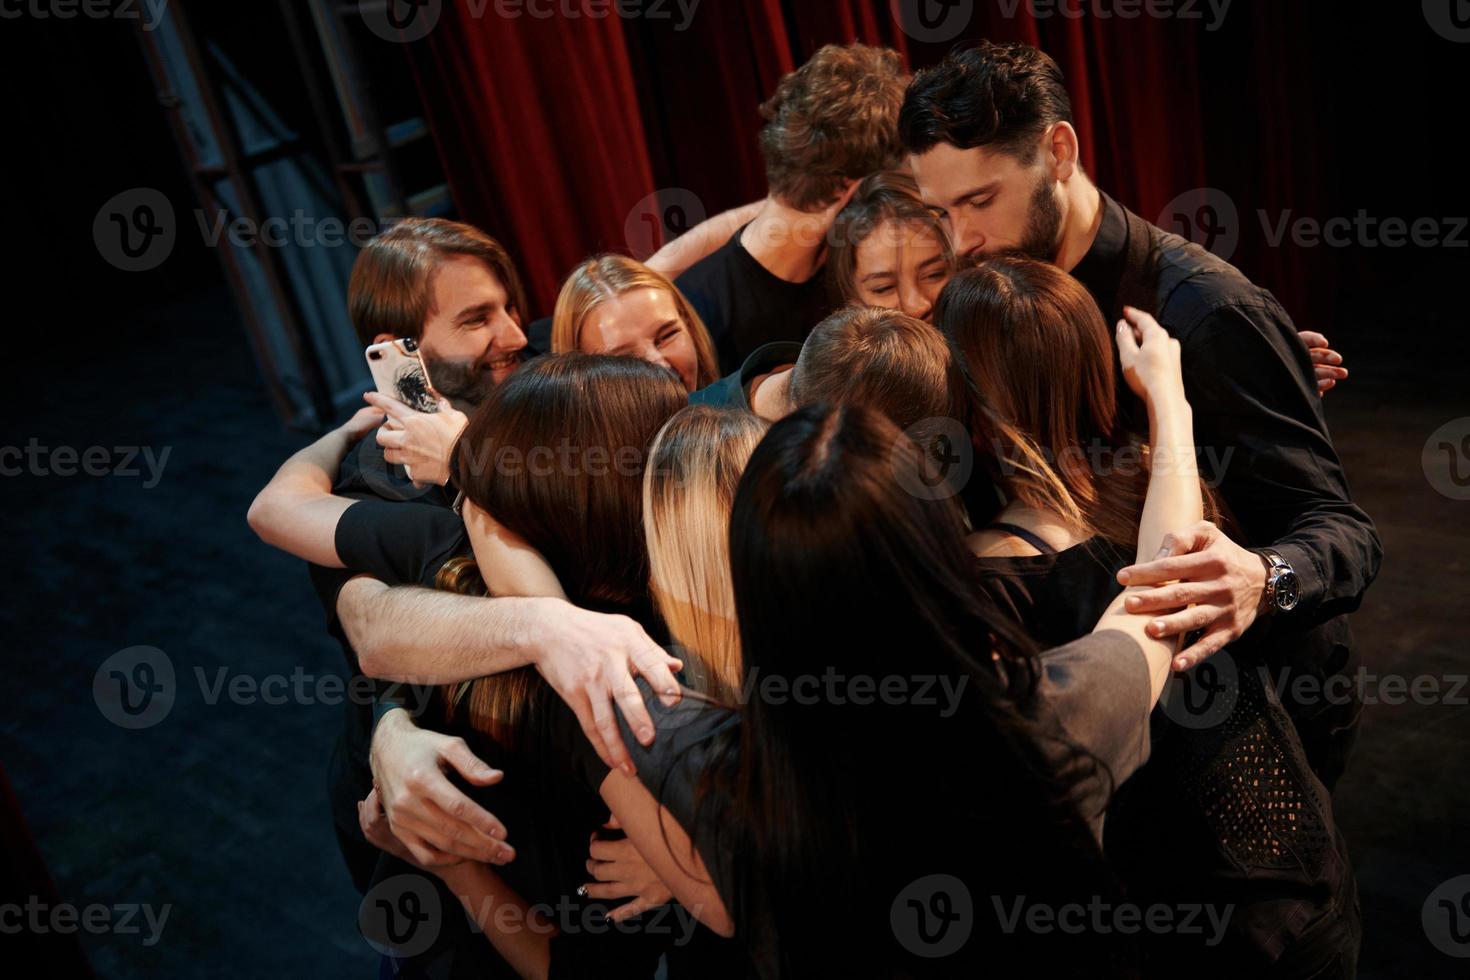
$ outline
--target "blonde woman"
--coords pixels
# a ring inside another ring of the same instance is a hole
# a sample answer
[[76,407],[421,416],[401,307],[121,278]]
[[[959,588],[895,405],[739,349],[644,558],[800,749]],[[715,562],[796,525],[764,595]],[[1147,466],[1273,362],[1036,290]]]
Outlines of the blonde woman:
[[720,378],[720,369],[707,328],[683,294],[664,275],[625,255],[607,254],[584,261],[567,278],[556,301],[551,328],[551,350],[556,353],[577,351],[638,357],[671,371],[690,393]]
[[682,648],[686,685],[721,701],[731,704],[740,689],[741,661],[739,635],[730,580],[728,544],[730,515],[735,491],[746,463],[769,423],[750,413],[690,405],[671,418],[656,436],[644,474],[643,497],[644,528],[650,562],[652,595],[673,640]]

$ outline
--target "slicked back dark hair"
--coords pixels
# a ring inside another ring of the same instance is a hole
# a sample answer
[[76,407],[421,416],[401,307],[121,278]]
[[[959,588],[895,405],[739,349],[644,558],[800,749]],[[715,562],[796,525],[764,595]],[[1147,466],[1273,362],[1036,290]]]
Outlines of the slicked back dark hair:
[[984,146],[997,149],[1030,163],[1037,137],[1049,126],[1061,121],[1072,123],[1072,111],[1061,68],[1048,54],[1026,44],[982,42],[974,47],[950,53],[938,66],[919,72],[907,90],[899,118],[900,136],[908,153],[920,154],[943,142],[963,149]]

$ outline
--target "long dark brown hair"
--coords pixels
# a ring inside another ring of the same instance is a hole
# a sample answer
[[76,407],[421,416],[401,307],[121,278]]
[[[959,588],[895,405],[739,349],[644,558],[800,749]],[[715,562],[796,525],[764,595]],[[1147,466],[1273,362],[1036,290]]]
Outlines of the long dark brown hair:
[[[986,963],[1001,977],[1026,958],[1045,976],[1062,975],[1064,961],[1096,975],[1111,975],[1096,940],[1010,935],[996,921],[991,897],[1023,894],[1047,903],[1111,894],[1113,886],[1091,833],[1068,796],[1073,780],[1097,765],[1061,740],[1054,756],[1040,748],[1049,739],[1031,717],[1040,671],[1030,640],[998,611],[974,581],[958,501],[909,492],[927,457],[885,416],[862,406],[807,406],[775,424],[753,454],[737,491],[731,522],[732,580],[748,677],[759,682],[744,707],[738,733],[715,743],[699,805],[729,799],[726,813],[701,812],[727,835],[721,846],[746,856],[741,900],[773,934],[748,936],[766,976],[969,976]],[[932,961],[903,937],[899,918],[914,919],[903,898],[911,886],[940,873],[962,881],[973,904],[974,935],[955,955]],[[879,691],[894,677],[943,679],[959,692],[947,713],[909,687],[911,697],[858,699],[856,686],[802,700],[802,680],[831,676],[869,681]],[[789,695],[765,696],[774,677]]]
[[[951,346],[953,414],[969,428],[978,457],[1009,495],[1027,506],[1057,513],[1077,530],[1125,545],[1135,542],[1148,481],[1147,446],[1120,424],[1115,351],[1111,335],[1092,296],[1080,282],[1050,263],[1022,257],[1000,257],[956,275],[940,294],[935,322]],[[1209,492],[1205,492],[1207,518],[1215,515]]]
[[[687,392],[669,372],[635,358],[571,353],[539,357],[502,383],[472,417],[458,443],[452,465],[453,481],[465,496],[540,553],[555,572],[570,602],[582,607],[628,614],[650,626],[656,623],[648,592],[649,567],[642,522],[642,481],[648,451],[657,432],[687,401]],[[533,670],[524,669],[484,678],[454,692],[450,710],[467,700],[474,725],[502,738],[524,717],[540,678]]]
[[905,171],[883,171],[870,175],[861,181],[852,198],[834,220],[826,266],[827,288],[835,304],[860,302],[856,279],[857,248],[884,224],[919,226],[927,230],[939,241],[946,264],[951,271],[955,268],[956,261],[947,231],[934,211],[924,204],[913,176]]

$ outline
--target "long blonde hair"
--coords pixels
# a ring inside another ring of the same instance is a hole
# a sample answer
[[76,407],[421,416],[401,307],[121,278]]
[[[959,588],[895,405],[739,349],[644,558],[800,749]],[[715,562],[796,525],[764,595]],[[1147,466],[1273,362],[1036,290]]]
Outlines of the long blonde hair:
[[644,525],[651,570],[651,592],[673,640],[690,652],[684,659],[689,686],[729,704],[739,690],[742,660],[729,563],[729,525],[735,492],[746,464],[769,424],[747,412],[690,405],[673,416],[656,436],[644,476],[643,497]]
[[631,257],[617,254],[605,254],[587,260],[572,271],[561,288],[553,312],[551,334],[552,351],[558,353],[578,351],[581,331],[589,313],[604,302],[639,288],[655,288],[669,293],[692,339],[698,360],[697,387],[702,388],[721,377],[713,342],[704,323],[687,299],[667,277]]

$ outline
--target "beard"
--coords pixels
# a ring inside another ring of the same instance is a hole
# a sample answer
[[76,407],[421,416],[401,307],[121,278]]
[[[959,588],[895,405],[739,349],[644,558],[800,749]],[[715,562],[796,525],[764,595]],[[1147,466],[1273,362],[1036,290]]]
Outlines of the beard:
[[1055,259],[1061,235],[1062,215],[1048,180],[1043,177],[1038,182],[1030,198],[1026,225],[1020,241],[1017,245],[986,253],[973,253],[960,260],[961,268],[977,266],[989,259],[1005,256],[1019,256],[1049,262]]
[[483,403],[496,386],[493,372],[483,366],[480,360],[467,358],[445,359],[433,357],[425,353],[423,356],[433,389],[453,403],[477,406]]

